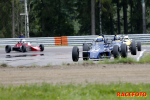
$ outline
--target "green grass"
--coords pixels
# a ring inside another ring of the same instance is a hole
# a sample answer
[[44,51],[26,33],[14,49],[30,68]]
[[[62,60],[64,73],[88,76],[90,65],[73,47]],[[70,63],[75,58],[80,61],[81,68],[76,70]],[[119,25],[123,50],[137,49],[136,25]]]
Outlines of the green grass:
[[[92,84],[88,83],[87,85],[80,85],[82,84],[76,85],[70,84],[66,85],[62,85],[60,84],[54,85],[46,83],[41,84],[40,86],[36,84],[32,85],[27,85],[13,86],[7,86],[9,87],[0,86],[0,100],[121,100],[119,99],[126,100],[128,99],[133,100],[139,100],[143,99],[145,100],[149,100],[150,88],[150,84],[139,84],[123,83],[116,83],[118,84],[111,83],[107,85],[108,84],[96,84],[98,83]],[[117,97],[117,92],[145,92],[147,93],[147,97],[129,97],[131,98],[123,97]]]
[[63,67],[64,66],[68,64],[66,62],[62,62]]
[[142,57],[138,63],[150,63],[150,53],[146,53],[145,52],[144,57]]
[[112,60],[107,60],[107,59],[103,61],[99,61],[98,64],[112,64],[125,63],[139,63],[137,61],[132,58],[120,58]]
[[45,66],[42,67],[51,67],[51,63],[49,63]]
[[130,63],[128,64],[133,63],[139,63],[143,64],[146,63],[150,63],[150,53],[145,53],[143,57],[138,61],[137,61],[134,59],[129,57],[125,58],[120,58],[112,60],[107,60],[107,59],[103,61],[99,61],[98,64],[112,64],[125,63]]
[[86,60],[88,61],[84,61],[83,64],[93,64],[95,63],[91,60]]

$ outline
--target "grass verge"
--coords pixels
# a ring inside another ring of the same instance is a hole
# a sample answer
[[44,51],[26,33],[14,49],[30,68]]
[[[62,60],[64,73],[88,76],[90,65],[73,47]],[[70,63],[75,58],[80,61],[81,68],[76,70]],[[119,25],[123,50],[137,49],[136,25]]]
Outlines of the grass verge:
[[121,58],[119,59],[109,60],[99,61],[98,64],[113,64],[124,63],[128,64],[135,63],[139,63],[137,61],[132,58]]
[[146,53],[145,52],[144,57],[142,57],[138,63],[150,63],[150,53]]
[[[0,86],[0,99],[3,100],[43,100],[121,100],[119,99],[125,100],[130,99],[135,100],[139,100],[143,99],[145,100],[149,100],[150,89],[150,84],[137,84],[125,83],[121,83],[113,84],[115,83],[105,84],[93,84],[87,83],[87,85],[80,85],[82,84],[76,85],[70,84],[66,85],[62,85],[60,84],[54,85],[46,83],[42,83],[40,86],[36,84],[32,85],[27,85],[14,86],[10,86],[6,87]],[[147,93],[147,97],[125,97],[117,97],[117,92],[121,92],[119,93],[125,92],[123,93],[130,92],[145,92]]]
[[146,63],[150,63],[150,53],[145,53],[143,57],[138,61],[137,61],[134,59],[129,57],[125,58],[120,58],[112,60],[107,60],[107,59],[103,61],[99,61],[98,64],[112,64],[125,63],[129,64],[134,63],[139,63],[143,64]]

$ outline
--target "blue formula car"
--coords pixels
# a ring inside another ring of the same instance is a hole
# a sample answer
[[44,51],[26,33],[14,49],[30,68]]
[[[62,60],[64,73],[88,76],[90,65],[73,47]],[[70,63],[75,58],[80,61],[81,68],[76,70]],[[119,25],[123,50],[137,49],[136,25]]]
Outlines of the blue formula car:
[[[120,47],[125,44],[127,43],[124,43],[124,38],[122,38],[118,35],[115,35],[112,41],[110,47],[110,51],[111,49],[113,54],[114,49],[113,51],[114,46],[116,48],[118,48],[118,52],[121,53],[122,50],[120,50],[124,47]],[[132,41],[131,44],[131,48],[130,46],[131,53],[132,55],[136,55],[136,48],[135,41]],[[128,51],[128,47],[126,46],[127,51]],[[127,52],[127,54],[128,54],[128,53]],[[118,55],[119,55],[119,54],[118,53]]]
[[79,52],[80,52],[78,47],[77,46],[73,47],[72,52],[72,60],[76,62],[80,59],[78,58],[83,58],[83,60],[93,59],[94,60],[107,58],[111,58],[112,54],[114,57],[115,58],[116,58],[120,56],[121,55],[123,57],[127,57],[127,48],[126,44],[120,44],[121,50],[119,49],[118,44],[108,43],[107,44],[107,40],[105,40],[104,36],[103,39],[98,39],[98,38],[102,38],[100,37],[99,36],[96,40],[95,39],[91,45],[90,47],[87,43],[84,43],[83,46],[83,51],[81,51],[82,53],[82,57],[79,57]]

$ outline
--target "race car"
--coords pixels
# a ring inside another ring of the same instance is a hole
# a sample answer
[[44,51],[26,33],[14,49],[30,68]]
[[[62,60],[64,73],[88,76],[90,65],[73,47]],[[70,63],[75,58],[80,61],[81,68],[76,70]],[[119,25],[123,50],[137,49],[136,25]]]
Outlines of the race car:
[[10,45],[6,45],[5,50],[6,53],[10,53],[12,51],[27,52],[28,51],[44,51],[44,46],[45,45],[41,44],[38,46],[33,46],[29,43],[31,42],[26,42],[25,39],[21,39],[16,45],[15,43],[15,46],[11,48],[11,46]]
[[123,37],[123,43],[127,43],[126,44],[128,47],[129,49],[127,50],[132,52],[130,53],[134,55],[135,53],[136,55],[136,48],[137,46],[137,50],[140,51],[141,51],[141,42],[140,42],[135,43],[135,41],[131,41],[133,40],[129,38],[127,34],[126,36]]
[[75,63],[76,62],[80,59],[78,58],[83,58],[83,60],[87,60],[91,59],[95,60],[107,58],[111,58],[112,54],[112,50],[113,50],[113,54],[114,58],[116,58],[121,55],[123,57],[127,57],[127,51],[126,47],[127,48],[126,44],[121,44],[121,49],[123,50],[119,51],[118,45],[112,45],[115,47],[111,48],[110,43],[107,43],[107,39],[103,39],[105,38],[101,36],[98,37],[95,39],[94,40],[91,46],[91,47],[86,43],[83,44],[83,51],[80,51],[82,52],[82,56],[84,57],[79,57],[79,51],[80,53],[79,48],[76,46],[74,46],[72,50],[72,59]]
[[131,40],[128,36],[124,36],[124,38],[122,39],[124,39],[123,43],[126,43],[127,46],[131,46],[132,38]]

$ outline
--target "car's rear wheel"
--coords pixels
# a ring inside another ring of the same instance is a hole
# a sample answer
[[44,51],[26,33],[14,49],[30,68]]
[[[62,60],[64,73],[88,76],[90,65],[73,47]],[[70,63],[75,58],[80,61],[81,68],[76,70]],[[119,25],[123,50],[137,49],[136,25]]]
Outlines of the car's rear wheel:
[[6,53],[10,53],[11,51],[11,46],[10,45],[6,45],[5,50]]
[[72,60],[75,62],[77,62],[79,58],[79,48],[75,46],[74,48],[73,46],[72,53]]
[[137,42],[137,50],[140,51],[141,51],[141,42]]
[[131,46],[131,53],[132,55],[136,55],[136,46],[135,41],[132,41]]
[[23,44],[21,48],[22,52],[26,52],[26,46],[24,45]]
[[128,51],[127,53],[127,48],[126,44],[121,44],[121,57],[125,58],[126,56],[127,58]]
[[44,52],[44,46],[45,45],[41,44],[39,46],[42,52],[43,50]]
[[85,51],[85,52],[81,53],[83,54],[83,60],[88,60],[89,59],[89,55],[88,52],[86,52],[87,51],[89,51],[89,47],[87,43],[84,43],[83,46],[83,51]]
[[118,45],[114,45],[113,50],[113,54],[114,58],[118,58],[119,56],[119,49]]

